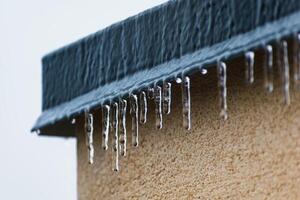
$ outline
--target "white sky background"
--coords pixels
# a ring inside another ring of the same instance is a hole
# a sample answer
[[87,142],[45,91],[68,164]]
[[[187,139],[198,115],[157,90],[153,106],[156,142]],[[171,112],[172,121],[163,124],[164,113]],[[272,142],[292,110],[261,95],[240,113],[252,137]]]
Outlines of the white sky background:
[[21,199],[39,200],[70,199],[76,199],[76,143],[75,139],[39,137],[29,131],[41,111],[41,67],[40,60],[43,55],[62,46],[105,27],[111,24],[166,1],[167,0],[95,0],[91,1],[85,0],[50,0],[46,1],[38,0],[0,0],[0,131],[0,199],[16,200]]

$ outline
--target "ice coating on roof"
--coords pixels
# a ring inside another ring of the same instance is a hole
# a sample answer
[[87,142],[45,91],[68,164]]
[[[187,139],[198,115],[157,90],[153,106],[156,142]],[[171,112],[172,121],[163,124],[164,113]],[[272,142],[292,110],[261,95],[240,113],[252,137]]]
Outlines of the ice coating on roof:
[[240,1],[236,0],[230,1],[223,1],[207,0],[203,1],[185,0],[172,1],[116,24],[48,55],[43,58],[43,112],[35,125],[33,131],[42,128],[81,113],[86,109],[92,108],[140,89],[145,88],[158,81],[173,78],[184,72],[188,73],[200,66],[213,64],[218,60],[226,59],[274,40],[282,36],[289,35],[300,30],[299,12],[295,12],[300,9],[300,2],[295,0],[261,1]]

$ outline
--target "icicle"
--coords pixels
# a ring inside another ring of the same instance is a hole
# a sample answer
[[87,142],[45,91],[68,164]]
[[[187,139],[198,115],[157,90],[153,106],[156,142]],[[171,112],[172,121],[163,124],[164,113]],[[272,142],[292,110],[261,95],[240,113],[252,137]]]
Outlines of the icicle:
[[119,112],[118,103],[113,103],[112,116],[112,126],[113,132],[112,149],[112,157],[113,163],[112,167],[113,171],[119,171],[119,136],[118,129],[119,125],[118,121],[119,117]]
[[293,54],[294,61],[293,65],[294,65],[293,69],[294,79],[294,84],[297,89],[300,89],[300,33],[298,33],[297,35],[296,33],[294,44],[294,56]]
[[93,138],[93,115],[86,111],[85,114],[85,122],[86,138],[86,144],[88,148],[88,153],[89,163],[92,164],[93,164],[94,160],[94,155]]
[[290,103],[290,80],[289,69],[288,52],[288,46],[286,41],[282,41],[281,45],[282,51],[282,57],[283,69],[282,73],[283,79],[284,99],[286,105],[289,105]]
[[297,88],[300,89],[300,33],[298,33],[297,40],[297,47],[298,45],[297,52],[297,59],[298,57],[297,62]]
[[160,86],[156,86],[155,89],[155,107],[156,123],[156,127],[157,129],[161,129],[162,127],[162,88]]
[[163,85],[163,110],[164,114],[170,114],[171,110],[171,83],[167,82],[164,82]]
[[276,62],[277,66],[281,72],[282,65],[281,60],[281,45],[280,41],[277,41],[276,44]]
[[183,114],[183,126],[186,130],[190,130],[191,128],[191,110],[190,93],[190,79],[188,76],[184,76],[182,80],[183,80],[182,85],[182,104]]
[[110,121],[110,106],[108,105],[104,105],[102,108],[102,148],[105,150],[109,149],[108,148],[108,139],[109,135]]
[[149,100],[150,99],[154,99],[154,88],[148,88],[147,92]]
[[220,105],[221,109],[220,116],[225,119],[226,121],[228,117],[227,108],[227,68],[225,63],[219,61],[218,64],[217,68],[218,72],[218,77],[219,81],[218,81],[220,100]]
[[248,84],[252,84],[254,81],[254,60],[255,56],[254,52],[250,51],[248,53],[247,51],[245,55],[246,65],[246,79]]
[[126,128],[126,117],[127,105],[127,101],[123,99],[121,100],[120,101],[120,155],[122,156],[126,156],[127,135]]
[[145,92],[143,91],[142,90],[139,97],[140,109],[140,122],[141,124],[145,124],[147,120],[147,97]]
[[274,89],[273,82],[273,47],[271,45],[267,45],[265,48],[265,55],[264,72],[264,87],[266,88],[268,92],[273,92],[273,87]]
[[132,142],[133,146],[137,147],[139,143],[139,140],[138,135],[139,137],[138,130],[138,100],[137,95],[132,94],[130,97],[130,113],[132,117]]

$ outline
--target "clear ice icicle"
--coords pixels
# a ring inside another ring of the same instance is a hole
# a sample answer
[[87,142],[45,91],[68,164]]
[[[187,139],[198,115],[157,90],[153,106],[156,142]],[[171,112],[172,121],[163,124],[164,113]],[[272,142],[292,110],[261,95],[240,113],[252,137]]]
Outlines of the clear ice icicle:
[[300,89],[300,33],[298,33],[297,38],[297,48],[298,46],[297,51],[296,55],[297,53],[297,63],[296,61],[297,65],[297,88]]
[[295,35],[294,48],[293,56],[294,60],[293,67],[293,73],[294,83],[297,89],[300,89],[300,33],[299,33]]
[[133,146],[137,147],[139,143],[138,124],[138,100],[137,95],[133,94],[130,97],[130,113],[132,117],[132,142]]
[[85,123],[86,139],[86,144],[88,148],[88,153],[89,163],[92,164],[93,164],[94,160],[94,154],[93,137],[93,115],[91,113],[87,112],[85,112]]
[[109,135],[110,121],[110,106],[108,105],[104,105],[102,108],[102,148],[105,150],[109,149],[108,148],[108,139]]
[[126,117],[127,105],[127,101],[123,99],[121,99],[119,104],[120,108],[120,155],[122,156],[126,156],[127,142],[127,138],[126,121]]
[[248,84],[252,84],[254,81],[254,62],[255,56],[254,52],[250,51],[245,53],[246,69],[246,79]]
[[274,87],[273,84],[273,51],[273,47],[270,45],[266,45],[265,48],[265,54],[264,71],[264,86],[268,92],[273,92]]
[[163,85],[163,110],[164,114],[170,114],[171,110],[171,85],[172,87],[171,83],[167,82],[164,82]]
[[191,128],[191,108],[190,91],[190,79],[188,76],[184,76],[182,80],[182,100],[183,118],[183,126],[186,130],[190,130]]
[[112,149],[112,160],[113,162],[112,167],[113,171],[119,171],[119,134],[118,130],[119,124],[118,120],[119,118],[119,112],[118,103],[113,103],[112,116],[112,126],[113,132]]
[[278,40],[276,43],[276,61],[277,67],[278,67],[280,72],[281,72],[282,64],[281,60],[282,58],[281,53],[282,49],[280,40],[279,42]]
[[160,86],[156,86],[155,89],[155,96],[154,94],[155,98],[155,107],[156,123],[156,127],[157,129],[161,129],[162,127],[162,88]]
[[145,124],[147,120],[147,97],[145,92],[143,91],[142,90],[139,97],[140,109],[140,122],[141,124]]
[[290,81],[289,68],[288,51],[288,46],[286,41],[282,41],[281,45],[282,51],[281,56],[282,54],[282,64],[283,62],[282,68],[283,66],[282,75],[283,84],[284,96],[284,101],[286,105],[289,105],[290,103]]
[[220,116],[225,119],[226,121],[228,117],[227,108],[227,68],[225,63],[219,61],[218,64],[217,68],[218,74],[218,81],[220,105],[221,109]]

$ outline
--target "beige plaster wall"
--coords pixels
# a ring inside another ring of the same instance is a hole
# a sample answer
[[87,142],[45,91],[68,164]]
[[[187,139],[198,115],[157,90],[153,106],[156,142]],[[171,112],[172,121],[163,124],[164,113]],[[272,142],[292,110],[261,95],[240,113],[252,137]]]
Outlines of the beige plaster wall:
[[[83,119],[79,120],[77,126],[78,186],[78,196],[80,200],[107,199],[300,199],[300,92],[292,91],[292,104],[288,107],[283,106],[282,90],[278,81],[275,86],[274,94],[267,94],[262,86],[262,76],[261,65],[255,65],[256,75],[255,85],[248,87],[244,82],[244,65],[241,60],[230,62],[228,69],[228,95],[229,119],[225,122],[219,119],[219,110],[216,71],[211,69],[206,77],[199,74],[192,77],[192,130],[189,134],[182,129],[181,98],[181,91],[179,85],[173,87],[173,96],[172,111],[169,116],[164,116],[164,128],[160,131],[155,130],[153,102],[149,109],[150,114],[148,123],[140,128],[140,146],[136,149],[128,145],[128,156],[120,160],[121,170],[118,174],[111,170],[112,162],[111,147],[108,152],[103,152],[100,148],[100,111],[95,112],[95,165],[88,165],[87,152],[83,130]],[[131,119],[128,117],[128,125]],[[256,60],[260,62],[261,58]]]

